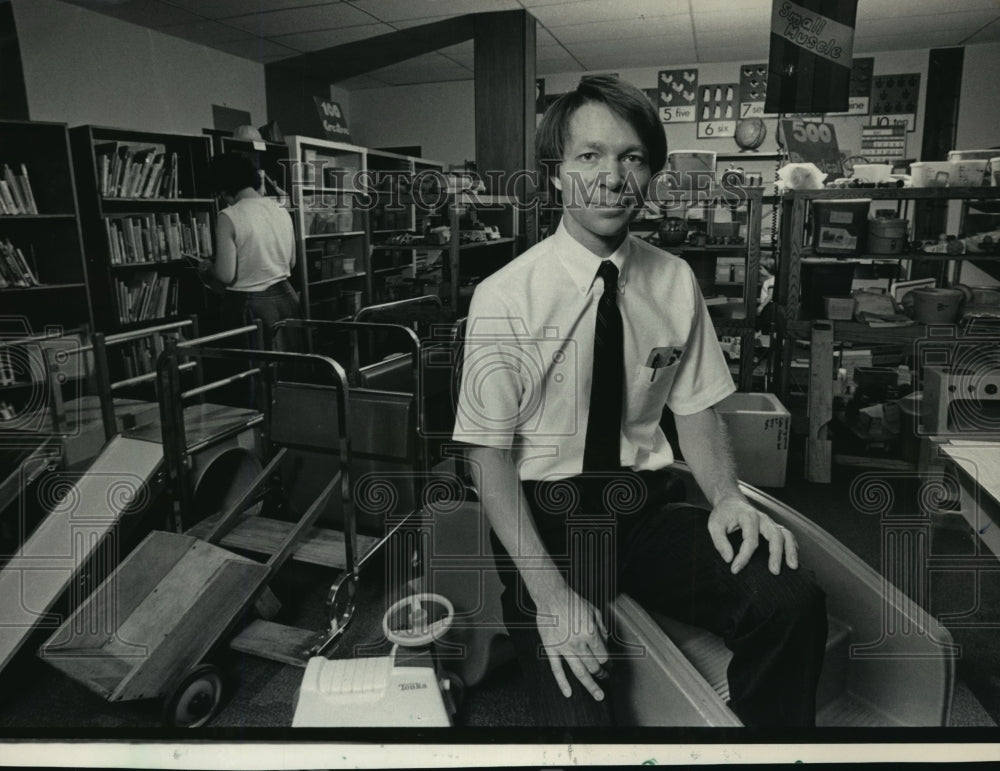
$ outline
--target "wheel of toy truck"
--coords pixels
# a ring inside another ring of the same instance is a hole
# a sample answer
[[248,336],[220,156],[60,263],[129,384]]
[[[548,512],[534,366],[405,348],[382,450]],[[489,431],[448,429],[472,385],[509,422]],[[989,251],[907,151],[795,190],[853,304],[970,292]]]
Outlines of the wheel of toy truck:
[[[383,630],[388,640],[398,645],[406,647],[416,647],[429,645],[444,634],[450,626],[454,616],[453,604],[444,596],[432,593],[416,593],[394,603],[383,616]],[[432,609],[437,605],[439,612],[442,608],[445,615],[433,618],[424,605],[429,604]],[[398,628],[389,621],[405,618],[407,623],[406,628]]]
[[223,691],[223,678],[219,668],[210,664],[203,664],[190,671],[175,688],[164,704],[163,722],[167,727],[194,728],[204,726],[217,712],[221,703]]

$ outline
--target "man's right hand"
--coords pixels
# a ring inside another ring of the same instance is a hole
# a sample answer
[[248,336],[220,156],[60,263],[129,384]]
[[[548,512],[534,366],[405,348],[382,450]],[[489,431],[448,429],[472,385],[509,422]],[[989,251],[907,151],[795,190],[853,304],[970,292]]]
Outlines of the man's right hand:
[[551,601],[538,606],[538,630],[554,676],[563,695],[568,698],[572,696],[572,689],[563,666],[564,661],[580,683],[586,688],[596,701],[604,700],[604,692],[594,678],[602,678],[605,674],[603,666],[609,659],[606,645],[607,633],[599,612],[594,606],[567,586]]

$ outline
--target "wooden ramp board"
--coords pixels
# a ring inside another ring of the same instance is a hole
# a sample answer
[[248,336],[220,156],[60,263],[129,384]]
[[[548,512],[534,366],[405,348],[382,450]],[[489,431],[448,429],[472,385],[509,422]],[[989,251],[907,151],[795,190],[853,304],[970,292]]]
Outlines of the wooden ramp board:
[[[267,554],[272,554],[278,549],[295,524],[260,516],[253,516],[242,521],[221,540],[223,547]],[[343,532],[323,528],[311,527],[304,534],[292,557],[298,561],[341,570],[346,569],[346,558]],[[378,544],[379,539],[358,534],[358,553],[355,559],[360,560]]]
[[234,650],[287,664],[304,668],[314,647],[325,639],[326,633],[297,628],[260,619],[256,619],[230,641],[230,647]]
[[44,621],[51,628],[57,624],[45,615],[72,582],[80,569],[114,528],[139,490],[148,483],[162,463],[162,448],[158,443],[115,437],[104,449],[86,473],[76,478],[59,500],[53,500],[50,512],[0,572],[0,671],[7,666],[35,628]]

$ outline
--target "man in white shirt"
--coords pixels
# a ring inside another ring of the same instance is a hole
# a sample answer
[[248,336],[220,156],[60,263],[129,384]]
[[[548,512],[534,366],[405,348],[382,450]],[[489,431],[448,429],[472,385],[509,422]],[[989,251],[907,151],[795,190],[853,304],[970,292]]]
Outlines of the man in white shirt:
[[[538,722],[555,726],[610,723],[608,607],[617,591],[626,591],[644,605],[720,634],[734,654],[729,671],[730,705],[745,724],[810,725],[814,722],[816,688],[826,637],[825,598],[806,569],[799,570],[794,537],[748,503],[739,491],[728,438],[712,406],[735,389],[697,284],[686,263],[628,235],[652,175],[664,166],[667,142],[654,108],[640,91],[612,76],[588,77],[551,107],[537,131],[536,156],[563,200],[559,230],[478,285],[471,303],[454,439],[470,444],[467,454],[486,514],[503,584],[504,618],[536,697]],[[659,425],[664,406],[674,413],[681,450],[712,508],[711,512],[677,504],[668,469],[674,455]]]

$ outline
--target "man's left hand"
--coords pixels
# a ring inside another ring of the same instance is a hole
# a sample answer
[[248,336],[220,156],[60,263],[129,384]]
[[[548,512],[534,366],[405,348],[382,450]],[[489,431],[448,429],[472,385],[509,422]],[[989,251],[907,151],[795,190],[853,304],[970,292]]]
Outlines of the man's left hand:
[[[735,495],[723,498],[715,505],[708,519],[708,529],[714,545],[724,560],[731,565],[732,574],[736,574],[747,564],[757,547],[761,536],[768,542],[769,556],[768,564],[770,572],[776,576],[780,573],[783,557],[790,569],[798,569],[797,544],[792,533],[750,505],[744,497]],[[742,542],[734,560],[733,549],[727,535],[737,530],[741,530]]]

